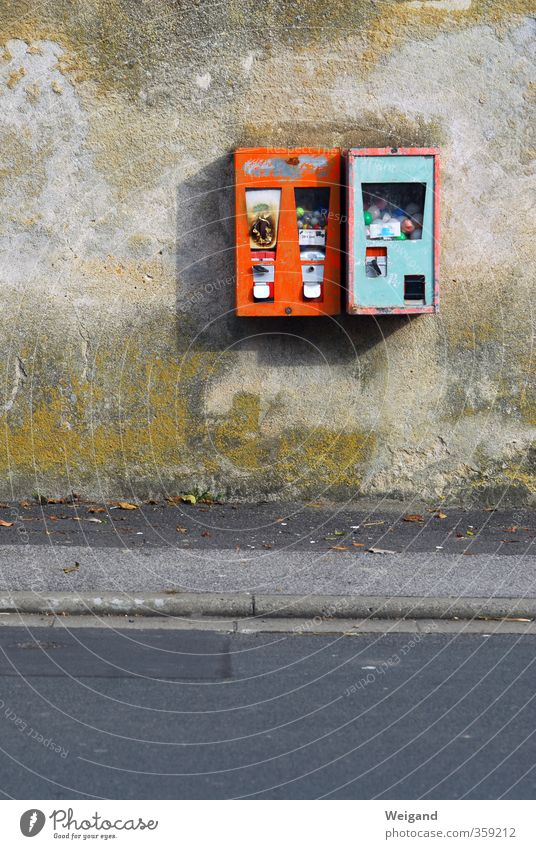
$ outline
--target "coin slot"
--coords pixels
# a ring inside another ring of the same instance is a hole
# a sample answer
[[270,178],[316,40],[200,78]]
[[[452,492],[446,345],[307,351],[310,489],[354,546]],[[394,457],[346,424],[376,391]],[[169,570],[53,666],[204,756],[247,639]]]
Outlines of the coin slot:
[[421,305],[425,303],[425,275],[404,275],[404,300],[405,304],[414,305]]
[[383,278],[387,277],[387,248],[383,247],[368,247],[366,250],[365,269],[366,277],[372,279],[383,277]]

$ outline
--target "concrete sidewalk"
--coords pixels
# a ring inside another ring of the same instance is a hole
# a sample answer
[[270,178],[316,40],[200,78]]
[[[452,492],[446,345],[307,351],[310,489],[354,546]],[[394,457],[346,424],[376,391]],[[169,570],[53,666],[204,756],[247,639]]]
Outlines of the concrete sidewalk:
[[180,616],[239,617],[410,618],[536,617],[536,555],[525,554],[518,557],[488,554],[471,556],[434,553],[379,554],[361,550],[325,552],[316,556],[308,552],[242,554],[219,549],[186,552],[163,548],[149,551],[72,546],[66,547],[34,546],[0,546],[0,612],[130,614]]
[[536,597],[536,555],[523,553],[516,557],[487,554],[469,556],[432,552],[377,554],[362,550],[311,552],[257,552],[245,553],[219,549],[184,551],[162,548],[136,550],[74,546],[56,547],[50,545],[16,546],[0,546],[0,591],[64,592],[161,593],[165,592],[245,594],[410,597]]
[[534,511],[466,511],[458,509],[424,513],[385,510],[380,513],[358,507],[285,505],[143,506],[128,513],[108,507],[96,513],[87,504],[10,508],[15,524],[0,531],[0,612],[19,610],[27,613],[56,612],[137,613],[203,616],[439,617],[514,616],[533,618],[536,611],[536,519]]

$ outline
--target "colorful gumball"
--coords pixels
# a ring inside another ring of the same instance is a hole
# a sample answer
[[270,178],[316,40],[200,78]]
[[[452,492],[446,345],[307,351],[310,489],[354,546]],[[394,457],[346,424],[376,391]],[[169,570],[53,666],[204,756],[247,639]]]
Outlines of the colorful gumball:
[[382,221],[385,222],[387,222],[391,220],[391,216],[390,216],[389,212],[385,212],[382,217]]
[[364,214],[364,219],[365,225],[370,225],[373,219],[373,217],[370,211],[365,211]]
[[394,237],[394,240],[407,240],[408,237],[407,236],[404,232],[401,232],[400,235]]
[[297,216],[299,218],[303,217],[305,213],[305,211],[303,207],[299,206],[296,210]]
[[368,211],[371,215],[373,220],[374,219],[378,219],[380,216],[380,212],[379,208],[375,205],[374,204],[369,207]]
[[408,235],[412,233],[415,229],[415,224],[408,218],[404,218],[401,223],[401,228],[402,232]]

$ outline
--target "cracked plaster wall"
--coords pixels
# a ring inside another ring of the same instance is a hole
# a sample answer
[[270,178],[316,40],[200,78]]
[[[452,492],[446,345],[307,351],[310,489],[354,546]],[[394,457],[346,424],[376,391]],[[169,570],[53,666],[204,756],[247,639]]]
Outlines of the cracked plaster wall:
[[[536,499],[534,332],[534,49],[536,28],[529,1],[373,0],[351,4],[327,0],[319,17],[316,5],[290,0],[254,8],[241,2],[208,3],[51,0],[41,5],[10,0],[0,10],[0,167],[3,427],[0,449],[0,498],[77,491],[88,496],[153,495],[200,488],[237,498],[412,497],[482,503],[501,497],[514,504]],[[254,322],[233,317],[233,227],[231,150],[241,145],[440,145],[442,149],[442,313],[410,321],[396,317]]]

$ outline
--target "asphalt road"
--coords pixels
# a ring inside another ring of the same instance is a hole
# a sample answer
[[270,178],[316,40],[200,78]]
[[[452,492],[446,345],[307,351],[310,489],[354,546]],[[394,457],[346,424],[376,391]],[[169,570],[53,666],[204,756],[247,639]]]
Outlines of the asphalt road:
[[536,787],[534,728],[534,667],[536,636],[443,634],[433,631],[427,635],[406,633],[324,636],[289,634],[225,634],[207,631],[81,629],[4,627],[0,630],[0,784],[3,796],[21,799],[108,798],[325,798],[445,799],[534,798]]

